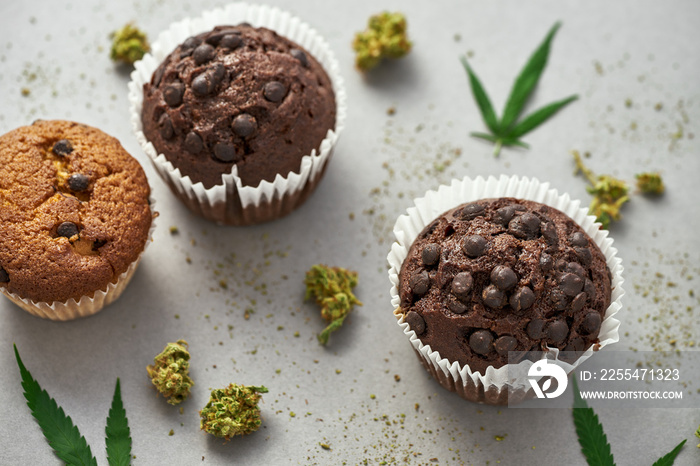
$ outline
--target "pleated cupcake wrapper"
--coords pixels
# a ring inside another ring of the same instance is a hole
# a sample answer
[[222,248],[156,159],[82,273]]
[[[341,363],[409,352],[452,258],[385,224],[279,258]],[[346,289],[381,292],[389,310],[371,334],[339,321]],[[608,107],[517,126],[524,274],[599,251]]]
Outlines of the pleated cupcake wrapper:
[[560,194],[547,183],[543,183],[533,178],[500,175],[499,179],[492,176],[487,179],[482,177],[453,180],[449,186],[443,185],[435,191],[428,191],[424,197],[415,200],[415,206],[407,209],[407,213],[399,217],[394,227],[395,240],[387,259],[390,266],[389,275],[391,283],[391,301],[398,324],[406,335],[426,369],[446,388],[471,401],[489,404],[511,404],[531,396],[530,384],[525,376],[533,362],[529,361],[506,365],[500,368],[488,367],[483,375],[442,357],[428,345],[424,345],[405,320],[400,310],[400,300],[398,292],[399,274],[403,262],[413,241],[426,226],[441,214],[461,204],[487,198],[510,197],[538,202],[560,210],[579,224],[598,246],[604,255],[612,277],[612,296],[599,332],[599,343],[586,350],[577,361],[570,365],[556,358],[559,352],[555,347],[549,350],[548,359],[553,358],[569,373],[591,356],[593,352],[618,341],[620,321],[614,317],[621,309],[621,298],[623,294],[622,262],[607,231],[600,229],[593,216],[589,215],[587,207],[582,207],[580,201],[571,199],[568,194]]
[[[255,224],[285,215],[302,203],[313,190],[323,174],[344,124],[346,113],[346,94],[336,58],[325,40],[307,24],[285,11],[263,5],[254,5],[240,2],[206,12],[200,17],[177,22],[161,33],[152,47],[152,51],[136,63],[129,85],[132,127],[142,148],[151,159],[157,171],[175,193],[191,210],[215,222],[238,225]],[[286,174],[278,174],[272,182],[263,180],[257,187],[243,185],[234,164],[230,173],[222,175],[222,183],[208,189],[200,182],[193,182],[154,148],[144,135],[141,119],[141,111],[143,103],[143,85],[148,82],[159,64],[181,43],[189,37],[210,30],[219,25],[235,25],[246,22],[255,27],[266,27],[302,46],[316,58],[328,75],[332,83],[337,106],[335,128],[329,131],[318,149],[303,157],[299,171]]]
[[0,287],[0,291],[9,299],[24,310],[35,316],[56,321],[67,321],[95,314],[109,304],[117,300],[126,288],[135,272],[147,247],[152,240],[155,229],[155,220],[158,215],[154,208],[156,203],[151,199],[150,204],[152,219],[147,239],[143,250],[139,255],[129,266],[126,271],[120,274],[116,282],[109,283],[105,289],[96,291],[92,296],[83,296],[78,300],[72,298],[64,302],[56,301],[52,303],[42,302],[35,302],[8,291],[5,287]]

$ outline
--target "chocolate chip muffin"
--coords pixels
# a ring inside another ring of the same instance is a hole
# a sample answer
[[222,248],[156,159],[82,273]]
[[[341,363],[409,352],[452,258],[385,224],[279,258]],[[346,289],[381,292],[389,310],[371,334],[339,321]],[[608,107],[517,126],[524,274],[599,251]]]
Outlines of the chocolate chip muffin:
[[299,172],[303,156],[319,150],[322,141],[335,126],[336,106],[333,87],[327,74],[317,60],[299,45],[269,29],[240,24],[236,26],[217,26],[212,30],[189,38],[175,48],[156,69],[149,82],[144,84],[141,117],[145,136],[161,154],[194,183],[201,182],[206,189],[223,184],[222,175],[230,173],[234,164],[242,185],[255,187],[263,180],[271,182],[279,175],[285,177],[291,172]]
[[564,213],[541,203],[511,198],[491,198],[460,205],[439,216],[420,233],[411,246],[400,270],[398,288],[401,314],[422,343],[446,358],[483,375],[488,367],[498,368],[508,364],[508,353],[546,350],[550,348],[580,352],[597,343],[601,324],[611,300],[611,277],[604,255],[582,228]]
[[[38,315],[63,320],[94,312],[117,297],[130,277],[126,272],[133,271],[147,241],[153,217],[148,200],[150,191],[146,177],[139,163],[127,153],[116,139],[92,127],[68,121],[38,121],[30,126],[18,128],[0,137],[0,235],[0,290],[24,308]],[[65,304],[60,309],[46,310],[55,302]],[[81,306],[87,297],[92,303]]]

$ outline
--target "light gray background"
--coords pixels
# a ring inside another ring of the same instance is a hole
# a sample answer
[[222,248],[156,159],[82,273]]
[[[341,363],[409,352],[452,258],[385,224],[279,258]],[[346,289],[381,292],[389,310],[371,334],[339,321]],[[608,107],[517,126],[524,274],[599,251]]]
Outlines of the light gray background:
[[[621,342],[615,348],[698,350],[698,304],[700,268],[697,194],[699,169],[700,69],[700,3],[691,1],[489,1],[268,1],[307,20],[326,38],[337,55],[348,91],[349,117],[324,180],[304,206],[283,220],[250,228],[219,227],[194,216],[175,199],[154,172],[130,130],[127,96],[128,71],[109,62],[109,32],[132,20],[153,38],[172,22],[224,3],[152,0],[143,2],[3,0],[0,6],[0,133],[41,119],[70,119],[96,126],[113,135],[145,166],[160,213],[154,238],[131,285],[119,301],[92,318],[59,324],[34,317],[0,299],[0,464],[59,464],[25,405],[11,343],[16,343],[28,368],[71,417],[89,442],[99,462],[105,465],[104,426],[116,378],[120,377],[133,440],[134,464],[380,464],[584,464],[569,409],[523,410],[474,405],[441,388],[421,367],[391,313],[385,258],[392,240],[391,226],[415,197],[455,177],[508,174],[534,176],[588,203],[584,179],[573,176],[572,148],[591,153],[588,164],[597,174],[609,173],[632,182],[635,172],[661,169],[669,191],[658,201],[635,194],[611,232],[626,270]],[[457,57],[466,52],[500,112],[516,73],[555,21],[563,21],[532,107],[578,93],[581,99],[525,138],[532,150],[506,150],[494,159],[490,146],[468,137],[468,132],[484,130]],[[696,465],[700,458],[693,433],[700,423],[700,410],[627,409],[598,412],[619,465],[650,464],[685,438],[689,440],[675,464]],[[209,389],[230,383],[266,384],[261,431],[225,444],[199,431],[197,411],[206,403]],[[319,261],[360,271],[357,294],[363,303],[324,349],[314,337],[324,326],[315,304],[303,301],[303,272]],[[405,11],[414,48],[408,57],[363,76],[353,69],[352,37],[372,14],[384,9]],[[154,394],[144,368],[166,343],[181,338],[189,340],[195,386],[182,414]],[[699,389],[698,374],[687,374],[690,391]],[[674,365],[673,357],[658,357],[661,365]],[[243,318],[247,307],[255,309],[249,321]]]

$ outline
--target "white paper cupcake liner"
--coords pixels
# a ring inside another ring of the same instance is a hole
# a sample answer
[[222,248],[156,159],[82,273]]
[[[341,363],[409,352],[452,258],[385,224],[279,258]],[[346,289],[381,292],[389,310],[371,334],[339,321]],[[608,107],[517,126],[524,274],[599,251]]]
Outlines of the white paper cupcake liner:
[[[604,255],[612,277],[612,296],[598,335],[599,343],[588,349],[571,365],[557,359],[557,363],[570,373],[596,351],[610,344],[618,342],[620,321],[613,317],[621,308],[621,298],[624,294],[622,271],[622,263],[607,230],[600,229],[593,216],[589,215],[587,207],[581,207],[580,201],[571,199],[568,194],[560,194],[547,183],[532,179],[501,175],[499,179],[495,177],[455,180],[449,186],[443,185],[436,191],[428,191],[424,197],[415,200],[415,205],[397,219],[394,229],[396,239],[387,258],[390,267],[389,276],[391,283],[391,301],[397,321],[426,368],[443,386],[469,400],[489,404],[506,404],[525,399],[531,389],[527,378],[513,374],[526,374],[532,361],[524,361],[499,368],[488,367],[483,375],[459,364],[443,358],[428,345],[424,345],[415,333],[404,320],[400,309],[400,300],[398,289],[401,266],[413,241],[430,222],[443,213],[461,204],[487,198],[510,197],[538,202],[560,210],[580,225],[598,246]],[[549,351],[555,359],[559,352],[555,347]]]
[[147,247],[152,240],[155,229],[155,220],[158,215],[154,208],[155,202],[151,199],[150,204],[152,219],[147,239],[144,248],[137,258],[130,264],[126,271],[119,275],[116,281],[109,283],[105,289],[96,291],[92,296],[83,296],[78,300],[72,298],[64,302],[56,301],[52,303],[42,302],[35,302],[8,291],[5,287],[0,287],[0,291],[15,304],[31,314],[43,318],[58,321],[67,321],[95,314],[109,304],[117,300],[126,288],[136,270]]
[[[314,189],[324,172],[340,133],[343,128],[346,115],[346,94],[338,63],[327,42],[310,26],[287,12],[263,5],[255,5],[241,2],[205,12],[200,17],[173,23],[167,30],[163,31],[152,45],[152,51],[136,63],[129,85],[129,96],[132,126],[138,140],[159,174],[175,193],[191,210],[217,223],[240,225],[260,223],[286,215],[300,205]],[[291,172],[284,176],[279,173],[272,182],[263,180],[257,187],[243,185],[234,164],[231,173],[222,175],[221,183],[207,190],[200,181],[195,183],[187,176],[183,176],[144,136],[141,118],[143,100],[143,85],[150,81],[152,74],[167,55],[188,37],[210,30],[219,25],[235,25],[245,21],[255,27],[266,27],[295,42],[310,52],[322,66],[331,80],[336,100],[336,117],[335,128],[330,130],[318,149],[302,158],[299,172]]]

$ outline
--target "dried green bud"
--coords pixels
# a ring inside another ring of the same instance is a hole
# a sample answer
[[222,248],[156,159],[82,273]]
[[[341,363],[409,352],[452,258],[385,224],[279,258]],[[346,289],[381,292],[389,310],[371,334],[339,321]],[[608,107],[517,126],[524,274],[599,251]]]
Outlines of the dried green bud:
[[665,189],[661,176],[658,172],[646,172],[644,173],[636,174],[635,176],[637,180],[637,187],[642,193],[660,195],[664,193]]
[[630,200],[628,195],[629,189],[625,182],[608,175],[604,175],[596,177],[593,174],[583,163],[582,159],[577,151],[572,151],[576,164],[576,169],[575,174],[581,172],[592,186],[587,187],[587,191],[594,196],[589,207],[589,212],[596,217],[597,221],[601,223],[604,229],[609,228],[610,222],[621,218],[620,211],[623,204]]
[[130,23],[122,28],[111,33],[112,44],[110,54],[110,58],[115,61],[120,61],[128,64],[132,64],[142,58],[150,49],[146,34]]
[[256,431],[261,424],[259,404],[262,393],[267,393],[268,389],[263,386],[248,386],[232,384],[223,389],[216,389],[212,390],[209,402],[199,413],[201,418],[200,423],[200,428],[210,434],[228,441],[235,435],[244,435]]
[[404,15],[398,12],[393,13],[385,12],[370,17],[367,30],[356,34],[353,43],[353,48],[356,53],[356,67],[362,71],[367,71],[373,68],[384,58],[401,58],[411,50],[412,44],[408,39],[406,30],[407,24]]
[[358,284],[358,273],[338,267],[330,267],[320,264],[316,264],[307,272],[305,277],[306,291],[305,300],[314,297],[321,310],[321,316],[330,324],[318,336],[319,342],[325,345],[331,333],[340,327],[355,304],[363,305],[351,291]]
[[193,380],[188,376],[190,355],[187,349],[188,343],[184,340],[179,340],[175,343],[168,343],[163,351],[154,358],[154,364],[147,366],[147,372],[157,390],[166,397],[169,404],[176,405],[183,401],[188,397],[190,389],[194,384]]
[[[700,426],[699,426],[695,433],[695,436],[699,438],[700,438]],[[700,448],[700,444],[698,444],[697,447]]]

